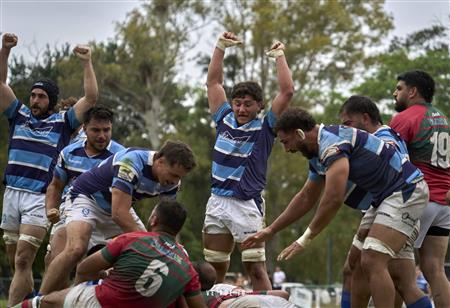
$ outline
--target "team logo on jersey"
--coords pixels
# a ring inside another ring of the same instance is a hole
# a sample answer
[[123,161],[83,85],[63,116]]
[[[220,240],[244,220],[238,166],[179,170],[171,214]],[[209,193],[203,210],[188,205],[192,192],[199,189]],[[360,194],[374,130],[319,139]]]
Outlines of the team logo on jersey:
[[239,148],[245,144],[250,138],[250,136],[234,137],[230,132],[226,131],[221,134],[220,135],[220,140],[223,141],[224,141],[234,146]]
[[340,150],[337,145],[333,145],[327,148],[326,148],[322,155],[321,160],[322,161],[326,160],[326,159],[335,155],[339,153],[340,151]]
[[132,182],[135,176],[135,174],[133,168],[125,164],[121,164],[123,165],[120,165],[118,173],[118,178],[122,179],[128,182]]
[[30,122],[31,121],[27,121],[22,125],[20,127],[21,129],[32,134],[44,137],[47,137],[52,130],[54,126],[38,127],[34,128]]

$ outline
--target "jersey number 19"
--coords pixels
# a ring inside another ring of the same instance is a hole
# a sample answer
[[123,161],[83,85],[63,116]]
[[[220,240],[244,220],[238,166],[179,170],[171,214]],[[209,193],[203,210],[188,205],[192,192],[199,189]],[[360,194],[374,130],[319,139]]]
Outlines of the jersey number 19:
[[449,144],[450,142],[450,138],[448,132],[434,132],[430,139],[431,144],[433,144],[433,147],[431,159],[431,165],[438,167],[445,169],[450,168],[450,148]]

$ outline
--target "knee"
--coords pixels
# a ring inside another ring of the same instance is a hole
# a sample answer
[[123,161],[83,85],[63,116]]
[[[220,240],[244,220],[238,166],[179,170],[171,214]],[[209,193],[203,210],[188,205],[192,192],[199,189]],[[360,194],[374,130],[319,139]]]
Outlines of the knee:
[[[352,246],[348,255],[347,261],[345,266],[346,266],[347,266],[349,271],[351,272],[359,265],[361,257],[361,250],[357,248]],[[345,271],[345,267],[344,268]]]
[[369,253],[364,252],[361,254],[360,265],[360,266],[363,272],[366,273],[370,272],[371,268],[372,258]]
[[363,250],[362,254],[361,255],[360,263],[361,269],[365,275],[370,276],[370,274],[374,273],[380,270],[380,264],[377,259],[374,255],[374,253],[369,250]]
[[246,263],[248,264],[247,269],[249,276],[253,278],[252,279],[260,280],[264,279],[267,275],[267,272],[264,263]]
[[60,255],[63,254],[64,254],[64,258],[66,258],[73,261],[73,262],[77,262],[82,259],[85,254],[86,254],[87,247],[84,246],[86,245],[79,244],[75,244],[67,247],[66,247]]
[[33,257],[28,253],[22,250],[17,252],[15,258],[14,266],[17,271],[31,270],[31,269],[33,262]]
[[444,274],[444,265],[437,259],[421,259],[420,263],[420,267],[424,275],[427,280],[431,280],[435,277],[439,275]]
[[342,272],[344,279],[350,277],[352,274],[352,268],[349,263],[347,259],[347,262],[345,262]]

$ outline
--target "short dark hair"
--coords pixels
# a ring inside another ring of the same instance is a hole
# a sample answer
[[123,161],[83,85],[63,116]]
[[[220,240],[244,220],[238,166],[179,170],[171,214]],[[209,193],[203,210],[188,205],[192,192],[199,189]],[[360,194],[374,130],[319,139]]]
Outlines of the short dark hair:
[[155,207],[155,214],[157,218],[159,223],[159,227],[164,230],[173,235],[177,235],[179,233],[183,226],[187,217],[187,210],[182,204],[175,200],[168,198],[163,198]]
[[107,121],[113,123],[114,114],[113,111],[105,107],[98,106],[94,107],[93,107],[86,111],[84,115],[83,116],[83,124],[87,125],[92,119]]
[[181,165],[185,170],[190,171],[196,166],[196,163],[194,155],[190,147],[186,144],[180,141],[173,141],[169,140],[164,143],[162,147],[155,155],[155,160],[161,157],[165,157],[170,166],[177,164]]
[[274,129],[276,133],[281,130],[281,131],[288,132],[297,129],[301,129],[306,132],[306,131],[310,131],[315,127],[316,123],[314,119],[311,114],[310,114],[305,110],[301,108],[297,107],[289,107],[282,113],[280,117],[277,121]]
[[214,285],[217,278],[215,269],[214,268],[210,263],[203,261],[195,261],[197,262],[193,262],[193,266],[196,272],[198,273],[201,287],[201,291],[206,291],[212,288]]
[[241,82],[237,84],[232,88],[231,95],[231,101],[235,98],[243,98],[247,95],[251,96],[252,98],[258,102],[262,102],[263,100],[263,96],[262,89],[258,83],[251,81],[244,81],[246,82]]
[[432,77],[427,73],[423,71],[419,70],[411,70],[413,71],[408,71],[401,74],[397,76],[397,81],[404,81],[407,86],[412,87],[416,87],[419,93],[424,99],[426,102],[430,103],[432,102],[435,90],[435,83]]
[[365,96],[354,95],[348,98],[341,107],[339,113],[340,115],[344,112],[350,114],[362,114],[367,113],[371,120],[372,124],[376,125],[378,124],[382,124],[382,121],[378,107],[376,105],[369,97]]

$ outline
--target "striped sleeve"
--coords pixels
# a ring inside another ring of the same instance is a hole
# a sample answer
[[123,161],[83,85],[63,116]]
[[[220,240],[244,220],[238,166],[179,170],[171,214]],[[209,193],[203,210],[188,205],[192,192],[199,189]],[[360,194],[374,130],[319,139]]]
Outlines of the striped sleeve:
[[228,102],[224,102],[220,107],[213,115],[212,117],[215,123],[218,124],[225,116],[227,114],[230,112],[231,112],[231,107],[229,103]]
[[12,102],[11,103],[8,108],[3,111],[3,114],[10,120],[14,118],[20,108],[22,104],[18,99],[17,99]]

